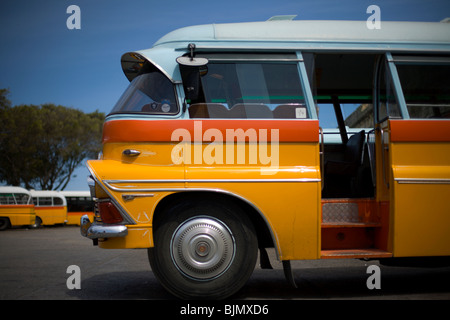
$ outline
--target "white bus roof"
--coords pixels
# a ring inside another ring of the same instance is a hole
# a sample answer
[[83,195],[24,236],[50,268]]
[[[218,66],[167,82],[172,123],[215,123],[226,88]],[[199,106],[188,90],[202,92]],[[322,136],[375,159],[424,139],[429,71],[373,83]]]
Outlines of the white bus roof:
[[34,189],[30,190],[30,191],[33,196],[61,196],[61,193],[59,191],[47,190],[32,190]]
[[0,193],[24,193],[30,195],[30,192],[26,189],[21,187],[9,186],[0,186]]
[[437,52],[450,53],[450,23],[440,22],[399,22],[381,21],[381,29],[369,29],[364,21],[282,21],[273,21],[201,25],[182,28],[171,32],[159,39],[150,49],[126,53],[122,57],[122,67],[125,74],[130,81],[134,78],[145,60],[149,61],[157,67],[173,81],[182,81],[176,64],[175,59],[188,51],[187,47],[189,43],[194,43],[197,51],[256,51],[260,50],[283,51],[303,50],[308,51],[337,51],[341,50],[367,52]]
[[31,195],[34,197],[55,197],[64,198],[64,196],[60,191],[46,190],[30,190]]
[[90,191],[61,191],[62,194],[66,197],[91,197],[91,195]]
[[251,48],[258,46],[257,42],[282,42],[292,42],[296,43],[313,42],[382,43],[404,44],[413,43],[450,43],[450,24],[438,22],[403,22],[381,21],[381,29],[368,29],[366,21],[266,21],[264,22],[257,22],[203,25],[182,28],[169,33],[156,42],[155,47],[160,45],[181,42],[236,42],[240,41],[249,42],[247,46]]
[[63,200],[63,204],[66,205],[66,199],[64,195],[59,191],[45,190],[30,190],[31,195],[33,198],[38,197],[55,197],[59,198]]

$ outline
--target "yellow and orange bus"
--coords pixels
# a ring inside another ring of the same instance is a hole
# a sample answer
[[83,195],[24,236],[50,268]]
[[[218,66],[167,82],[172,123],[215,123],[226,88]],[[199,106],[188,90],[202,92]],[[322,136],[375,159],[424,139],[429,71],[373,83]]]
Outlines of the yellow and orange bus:
[[35,206],[36,216],[36,220],[32,227],[38,228],[42,225],[48,225],[63,224],[67,222],[67,205],[65,197],[60,192],[56,191],[50,191],[44,190],[42,191],[30,190],[33,200]]
[[0,186],[0,230],[4,230],[16,226],[29,226],[35,224],[35,208],[33,204],[30,192],[24,188],[11,186]]
[[253,271],[259,250],[264,261],[264,248],[274,248],[285,269],[288,280],[294,282],[290,266],[291,260],[356,258],[395,262],[406,257],[450,257],[450,118],[450,23],[383,22],[382,29],[368,29],[365,21],[291,21],[272,19],[264,22],[204,25],[175,30],[163,37],[149,49],[122,55],[122,69],[131,83],[105,120],[103,131],[103,150],[98,160],[90,160],[87,164],[92,176],[91,192],[96,202],[96,216],[92,219],[82,217],[81,233],[102,248],[146,248],[153,272],[169,292],[181,298],[225,298],[237,292],[245,283]]
[[94,204],[89,191],[61,191],[60,193],[66,198],[67,206],[67,225],[80,225],[80,220],[83,215],[88,215],[89,219],[92,220],[94,213]]

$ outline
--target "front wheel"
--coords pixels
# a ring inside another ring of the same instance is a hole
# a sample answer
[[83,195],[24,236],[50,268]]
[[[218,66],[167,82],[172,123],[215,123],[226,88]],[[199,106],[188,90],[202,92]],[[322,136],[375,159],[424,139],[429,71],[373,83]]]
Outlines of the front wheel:
[[204,202],[192,206],[186,205],[175,207],[165,213],[164,220],[157,227],[155,231],[155,246],[148,251],[151,268],[164,287],[175,296],[185,299],[223,299],[237,292],[246,282],[254,270],[257,256],[257,240],[254,229],[248,218],[238,207],[221,205],[208,202]]
[[9,219],[5,217],[0,217],[0,231],[6,230],[7,229],[11,227],[11,225]]
[[29,226],[34,229],[39,228],[41,227],[42,223],[42,219],[40,217],[36,216],[35,219],[35,223]]

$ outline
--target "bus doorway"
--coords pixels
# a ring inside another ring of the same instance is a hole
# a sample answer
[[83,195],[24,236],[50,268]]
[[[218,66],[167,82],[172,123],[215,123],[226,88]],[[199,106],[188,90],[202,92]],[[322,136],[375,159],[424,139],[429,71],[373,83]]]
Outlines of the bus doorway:
[[377,71],[377,64],[381,57],[377,54],[345,53],[334,54],[328,53],[311,53],[304,55],[321,129],[321,169],[322,183],[321,258],[377,257],[387,257],[392,255],[388,250],[389,220],[389,202],[377,196],[377,183],[376,140],[381,138],[376,135],[374,116],[374,81]]

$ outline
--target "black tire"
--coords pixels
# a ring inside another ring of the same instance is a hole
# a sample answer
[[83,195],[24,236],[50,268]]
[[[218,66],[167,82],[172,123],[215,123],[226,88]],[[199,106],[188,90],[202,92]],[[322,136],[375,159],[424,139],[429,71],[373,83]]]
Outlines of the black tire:
[[244,286],[255,268],[258,247],[256,234],[253,226],[248,218],[238,207],[228,204],[203,201],[192,205],[186,204],[173,207],[165,212],[154,233],[154,247],[148,250],[149,261],[153,272],[165,289],[174,295],[182,299],[223,299],[232,295]]
[[0,231],[1,231],[5,230],[11,227],[9,219],[5,217],[0,217]]
[[29,226],[32,227],[30,228],[36,229],[41,227],[42,223],[42,221],[40,217],[36,216],[35,219],[35,223]]

